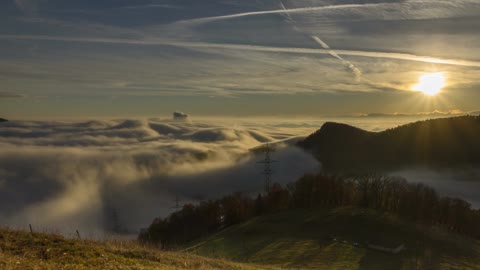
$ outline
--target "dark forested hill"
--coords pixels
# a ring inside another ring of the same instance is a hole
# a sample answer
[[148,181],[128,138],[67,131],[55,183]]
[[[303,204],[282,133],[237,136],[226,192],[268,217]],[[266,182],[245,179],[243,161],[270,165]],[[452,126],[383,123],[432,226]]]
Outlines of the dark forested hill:
[[[260,194],[255,198],[250,195],[237,192],[215,200],[204,201],[198,204],[185,204],[180,210],[162,218],[155,218],[149,227],[139,234],[139,239],[142,243],[154,245],[166,249],[182,248],[186,251],[208,256],[231,259],[236,261],[261,263],[296,269],[449,269],[475,269],[479,264],[480,210],[474,209],[465,200],[439,196],[434,189],[420,183],[409,183],[406,179],[375,174],[367,174],[359,176],[335,176],[318,174],[304,176],[283,188],[278,182],[266,193]],[[421,262],[422,266],[412,265],[412,262]]]
[[421,121],[401,126],[381,132],[369,132],[344,124],[327,122],[317,131],[298,144],[302,147],[313,153],[327,169],[355,169],[366,170],[414,165],[445,166],[471,165],[480,163],[480,116],[462,116],[460,117],[446,118]]
[[7,122],[9,120],[2,118],[0,118],[0,122]]

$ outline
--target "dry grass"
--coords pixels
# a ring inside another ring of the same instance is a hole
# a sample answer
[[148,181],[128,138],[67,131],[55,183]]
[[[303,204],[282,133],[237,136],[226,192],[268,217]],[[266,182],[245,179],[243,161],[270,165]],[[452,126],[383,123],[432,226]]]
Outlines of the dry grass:
[[222,259],[210,259],[185,253],[160,251],[154,248],[143,246],[134,241],[122,241],[100,242],[85,240],[67,239],[60,235],[37,233],[32,234],[27,232],[7,229],[0,229],[0,270],[17,270],[76,269],[82,270],[87,269],[136,269],[140,270],[155,269],[237,269],[241,270],[272,269],[276,268],[249,264],[232,263]]

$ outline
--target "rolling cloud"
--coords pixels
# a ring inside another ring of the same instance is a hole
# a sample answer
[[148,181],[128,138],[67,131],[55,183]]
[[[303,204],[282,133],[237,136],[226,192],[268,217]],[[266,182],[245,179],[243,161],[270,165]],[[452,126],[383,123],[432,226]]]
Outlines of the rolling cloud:
[[[163,216],[171,212],[175,197],[179,196],[184,203],[216,198],[225,194],[238,191],[255,194],[263,189],[263,182],[260,165],[256,162],[263,157],[250,150],[267,142],[275,143],[277,150],[274,154],[274,181],[284,184],[295,180],[305,173],[316,172],[322,167],[312,156],[293,146],[300,136],[306,135],[320,127],[323,121],[280,121],[232,122],[228,120],[218,120],[182,122],[159,119],[128,119],[120,120],[62,121],[13,121],[0,123],[0,217],[2,224],[25,229],[31,223],[38,230],[55,231],[69,235],[78,228],[85,237],[99,238],[110,228],[112,216],[116,215],[121,226],[132,233],[149,224],[154,217]],[[471,193],[462,193],[470,184],[453,172],[449,172],[449,177],[439,182],[439,190],[445,194],[465,197],[477,206],[478,199]],[[362,117],[331,120],[346,122],[370,130],[381,130],[412,120],[399,117],[370,120]],[[411,177],[413,181],[422,181],[436,187],[436,173],[411,170],[392,173],[396,175]],[[460,180],[456,189],[449,193],[445,189],[447,181]]]
[[297,134],[291,129],[272,126],[265,130],[238,126],[231,127],[220,124],[215,124],[154,120],[131,119],[127,120],[89,121],[81,122],[13,121],[0,124],[0,219],[3,225],[24,227],[31,223],[38,229],[52,230],[68,234],[79,228],[86,237],[100,237],[108,226],[109,219],[115,212],[123,226],[131,231],[147,226],[154,217],[172,212],[173,199],[178,195],[185,202],[192,202],[199,198],[210,199],[235,191],[258,192],[263,188],[261,170],[256,162],[260,158],[249,150],[266,142],[277,142],[278,151],[274,158],[290,166],[275,167],[275,181],[282,183],[290,182],[306,172],[318,170],[319,165],[311,156],[296,148],[289,146]]
[[480,170],[477,168],[464,168],[461,170],[454,170],[446,168],[434,170],[423,168],[411,168],[393,172],[390,175],[401,175],[411,182],[422,183],[432,187],[441,195],[456,198],[462,198],[470,203],[475,208],[480,208],[480,199],[477,192],[480,188]]
[[183,121],[188,120],[189,116],[188,114],[181,112],[176,111],[176,112],[173,113],[173,120],[178,120]]

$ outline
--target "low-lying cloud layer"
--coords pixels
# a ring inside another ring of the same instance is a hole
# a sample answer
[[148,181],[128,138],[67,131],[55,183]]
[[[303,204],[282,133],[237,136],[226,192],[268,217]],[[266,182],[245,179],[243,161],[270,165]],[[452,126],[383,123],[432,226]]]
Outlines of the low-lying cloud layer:
[[422,183],[435,188],[436,191],[443,196],[446,196],[454,198],[461,198],[469,202],[473,208],[480,208],[480,198],[478,195],[478,190],[480,190],[480,169],[469,167],[470,168],[454,169],[450,168],[436,169],[428,169],[424,168],[408,169],[392,172],[392,175],[400,175],[412,182]]
[[[226,194],[238,191],[255,194],[263,189],[262,164],[256,163],[264,157],[250,150],[267,142],[275,143],[276,151],[272,157],[279,162],[273,165],[273,180],[283,184],[295,181],[303,174],[317,172],[322,167],[312,156],[293,146],[298,139],[318,129],[325,120],[286,120],[258,119],[249,121],[219,119],[180,121],[156,119],[128,119],[121,120],[65,121],[14,121],[0,123],[0,224],[23,228],[31,224],[37,229],[72,234],[78,228],[84,237],[98,238],[111,228],[122,228],[132,233],[149,224],[154,217],[166,215],[172,211],[177,196],[185,203],[217,198]],[[446,174],[427,171],[410,170],[391,173],[415,181],[424,182],[438,189],[441,194],[462,197],[477,205],[480,201],[471,190],[479,185],[454,172]],[[407,117],[352,117],[327,120],[344,122],[372,131],[384,130],[414,120]],[[473,181],[480,173],[468,178]]]
[[174,199],[178,195],[185,203],[201,199],[212,199],[234,191],[259,192],[263,186],[260,164],[255,163],[263,157],[256,156],[249,150],[266,142],[279,142],[275,157],[283,166],[275,167],[275,180],[282,183],[291,182],[304,173],[318,170],[319,164],[307,154],[288,145],[298,136],[287,128],[269,127],[269,133],[252,127],[218,125],[167,120],[118,120],[112,121],[62,122],[5,122],[0,127],[0,220],[8,225],[24,227],[30,223],[36,227],[68,233],[79,229],[86,235],[98,234],[112,226],[111,222],[116,219],[123,228],[133,231],[148,225],[154,217],[171,213]]

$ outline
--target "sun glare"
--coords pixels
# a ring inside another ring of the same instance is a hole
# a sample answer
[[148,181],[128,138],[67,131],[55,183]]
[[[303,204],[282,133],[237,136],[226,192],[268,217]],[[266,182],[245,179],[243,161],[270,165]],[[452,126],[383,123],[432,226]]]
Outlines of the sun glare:
[[419,79],[419,80],[418,84],[414,85],[412,89],[416,91],[419,91],[429,96],[433,96],[439,93],[445,85],[445,77],[443,72],[439,72],[435,73],[430,73],[422,75]]

